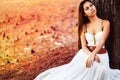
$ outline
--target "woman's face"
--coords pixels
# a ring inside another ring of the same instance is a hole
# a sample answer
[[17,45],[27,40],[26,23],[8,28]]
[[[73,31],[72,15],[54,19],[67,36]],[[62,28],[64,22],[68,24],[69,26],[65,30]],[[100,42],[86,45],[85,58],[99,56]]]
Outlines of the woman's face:
[[96,7],[90,2],[86,2],[83,6],[84,12],[86,17],[87,15],[88,17],[96,15]]

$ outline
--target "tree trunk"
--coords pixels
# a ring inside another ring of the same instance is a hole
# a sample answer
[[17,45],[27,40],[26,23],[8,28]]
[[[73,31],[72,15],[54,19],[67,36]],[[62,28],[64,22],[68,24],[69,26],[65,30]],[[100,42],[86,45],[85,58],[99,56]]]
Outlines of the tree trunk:
[[120,0],[90,0],[94,2],[97,8],[98,12],[98,16],[104,19],[108,19],[110,22],[110,28],[111,28],[109,36],[106,43],[106,47],[108,51],[110,60],[110,64],[111,68],[119,68],[120,70]]

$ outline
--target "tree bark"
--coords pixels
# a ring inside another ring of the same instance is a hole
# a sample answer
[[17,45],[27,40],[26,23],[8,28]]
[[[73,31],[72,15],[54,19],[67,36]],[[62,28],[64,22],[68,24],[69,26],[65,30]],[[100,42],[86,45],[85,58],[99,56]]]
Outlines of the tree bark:
[[103,19],[106,19],[110,21],[110,33],[106,43],[106,47],[108,51],[109,55],[110,63],[111,68],[119,68],[120,70],[120,0],[90,0],[94,2],[97,8],[98,16]]

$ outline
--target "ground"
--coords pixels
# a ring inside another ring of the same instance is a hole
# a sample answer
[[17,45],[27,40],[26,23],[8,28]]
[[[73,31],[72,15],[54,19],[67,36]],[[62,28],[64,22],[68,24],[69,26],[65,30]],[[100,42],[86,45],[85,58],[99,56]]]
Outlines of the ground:
[[37,1],[31,0],[27,1],[19,0],[3,0],[5,1],[1,1],[0,8],[0,60],[0,80],[33,80],[38,74],[47,69],[53,67],[61,65],[70,62],[73,57],[76,53],[78,49],[77,48],[77,28],[78,24],[77,19],[78,15],[77,12],[78,8],[79,0],[73,1],[75,0],[63,0],[65,1],[59,0],[61,1],[55,0],[35,0]]

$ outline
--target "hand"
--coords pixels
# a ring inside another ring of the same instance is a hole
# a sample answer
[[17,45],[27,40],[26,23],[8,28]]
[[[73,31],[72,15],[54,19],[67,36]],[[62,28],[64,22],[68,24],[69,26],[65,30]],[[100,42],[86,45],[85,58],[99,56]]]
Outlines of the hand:
[[93,54],[91,53],[88,58],[86,62],[86,67],[89,67],[87,68],[91,67],[95,58],[95,54]]
[[100,62],[100,58],[96,55],[94,60],[98,62],[99,64]]

